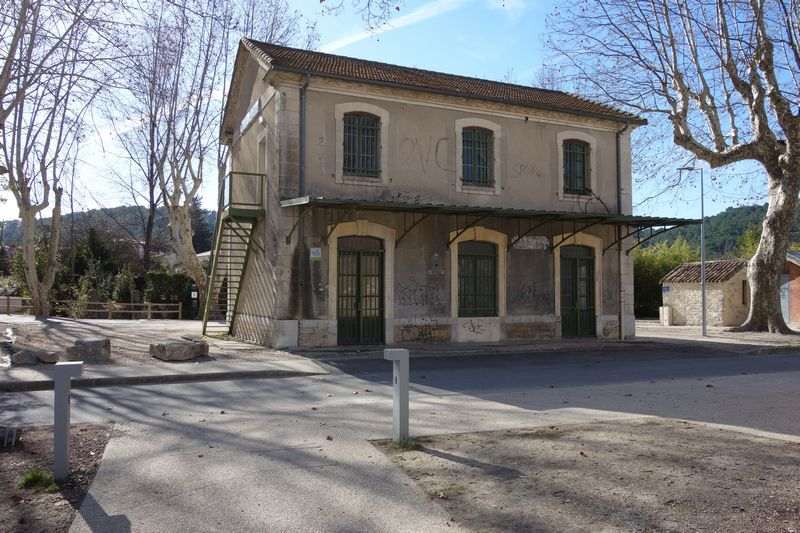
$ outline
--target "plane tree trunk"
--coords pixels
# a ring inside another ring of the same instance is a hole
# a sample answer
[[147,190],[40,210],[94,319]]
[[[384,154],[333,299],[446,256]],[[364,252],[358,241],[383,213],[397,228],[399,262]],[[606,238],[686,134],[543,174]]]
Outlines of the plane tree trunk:
[[749,262],[747,275],[750,289],[750,305],[747,318],[742,325],[732,329],[736,331],[766,331],[785,334],[792,333],[782,314],[780,291],[780,284],[785,267],[786,255],[789,245],[791,228],[797,203],[798,191],[798,178],[776,178],[770,175],[769,180],[769,198],[767,212],[763,221],[761,237],[756,252]]
[[179,261],[186,273],[195,283],[198,293],[198,301],[203,305],[208,285],[208,277],[198,257],[193,245],[190,211],[190,204],[183,204],[177,205],[173,204],[168,207],[172,245]]

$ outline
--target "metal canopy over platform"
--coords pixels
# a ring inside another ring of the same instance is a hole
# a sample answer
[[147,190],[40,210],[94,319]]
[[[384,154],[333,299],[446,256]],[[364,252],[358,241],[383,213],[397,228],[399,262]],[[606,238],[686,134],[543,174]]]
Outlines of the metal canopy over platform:
[[[627,253],[649,240],[663,233],[682,226],[700,224],[700,219],[691,219],[629,215],[606,213],[552,211],[497,207],[372,200],[345,198],[304,196],[280,201],[282,207],[317,208],[333,208],[366,211],[384,211],[421,214],[422,218],[413,221],[410,227],[404,230],[398,241],[425,218],[433,214],[466,216],[475,218],[460,231],[463,232],[488,218],[515,219],[528,222],[527,227],[520,227],[517,235],[509,244],[510,249],[522,238],[546,224],[568,222],[574,225],[570,235],[553,244],[554,248],[574,235],[588,228],[599,225],[610,225],[620,227],[620,233],[617,239],[604,248],[604,252],[628,238],[636,239],[636,243],[625,251]],[[647,234],[642,233],[649,230]]]

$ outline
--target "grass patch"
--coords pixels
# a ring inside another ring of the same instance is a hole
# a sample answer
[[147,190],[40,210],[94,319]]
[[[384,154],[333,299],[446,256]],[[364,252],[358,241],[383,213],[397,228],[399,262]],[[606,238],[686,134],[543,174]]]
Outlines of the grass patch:
[[19,488],[29,489],[37,491],[42,491],[50,493],[57,492],[59,488],[54,479],[52,473],[46,470],[39,468],[32,468],[23,474],[18,483]]
[[398,442],[393,442],[393,441],[388,444],[388,449],[395,451],[419,451],[423,449],[423,447],[417,440],[413,438],[409,438]]

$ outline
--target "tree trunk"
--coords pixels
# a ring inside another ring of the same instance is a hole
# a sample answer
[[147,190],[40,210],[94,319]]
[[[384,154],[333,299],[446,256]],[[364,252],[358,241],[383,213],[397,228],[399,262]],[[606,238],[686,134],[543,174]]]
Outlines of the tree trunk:
[[145,273],[150,269],[151,264],[153,231],[154,227],[155,212],[156,208],[151,203],[149,207],[144,230],[143,257],[143,266]]
[[61,225],[61,209],[62,189],[56,187],[54,207],[51,216],[51,222],[47,241],[46,260],[42,268],[41,277],[37,263],[36,220],[36,211],[29,207],[20,207],[20,215],[23,230],[22,249],[25,277],[31,297],[32,313],[38,318],[47,318],[51,313],[50,292],[54,284],[59,262],[58,253],[60,245]]
[[197,287],[199,301],[204,302],[208,282],[206,273],[192,244],[192,235],[190,211],[190,204],[176,206],[168,206],[173,248],[188,276],[191,277]]
[[31,313],[38,317],[45,317],[49,315],[49,302],[47,298],[43,298],[40,292],[40,288],[39,276],[36,257],[36,221],[34,212],[30,209],[20,209],[20,216],[22,223],[23,234],[21,243],[24,270],[26,283],[31,297]]
[[794,333],[787,325],[782,314],[780,291],[781,278],[784,271],[792,224],[798,197],[798,179],[776,177],[770,172],[769,177],[769,199],[767,212],[763,221],[761,237],[756,253],[749,262],[747,275],[750,288],[750,306],[747,318],[743,324],[733,329],[733,331],[764,331],[787,334]]

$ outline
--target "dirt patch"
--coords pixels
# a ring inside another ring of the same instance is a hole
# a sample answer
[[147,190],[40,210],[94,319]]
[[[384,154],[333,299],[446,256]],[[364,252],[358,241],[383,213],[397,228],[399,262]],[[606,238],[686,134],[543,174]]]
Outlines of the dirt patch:
[[632,420],[546,428],[437,436],[416,439],[419,450],[401,450],[384,441],[375,443],[462,526],[479,531],[604,531],[683,532],[687,531],[764,532],[800,532],[800,445],[687,422],[667,420]]
[[111,426],[74,424],[70,433],[70,456],[71,476],[62,484],[48,492],[44,487],[27,489],[18,487],[21,477],[37,468],[50,473],[52,466],[52,428],[43,426],[23,428],[19,443],[13,448],[0,450],[0,531],[17,533],[28,532],[62,532],[68,530],[95,475],[102,459],[105,447],[111,436]]

